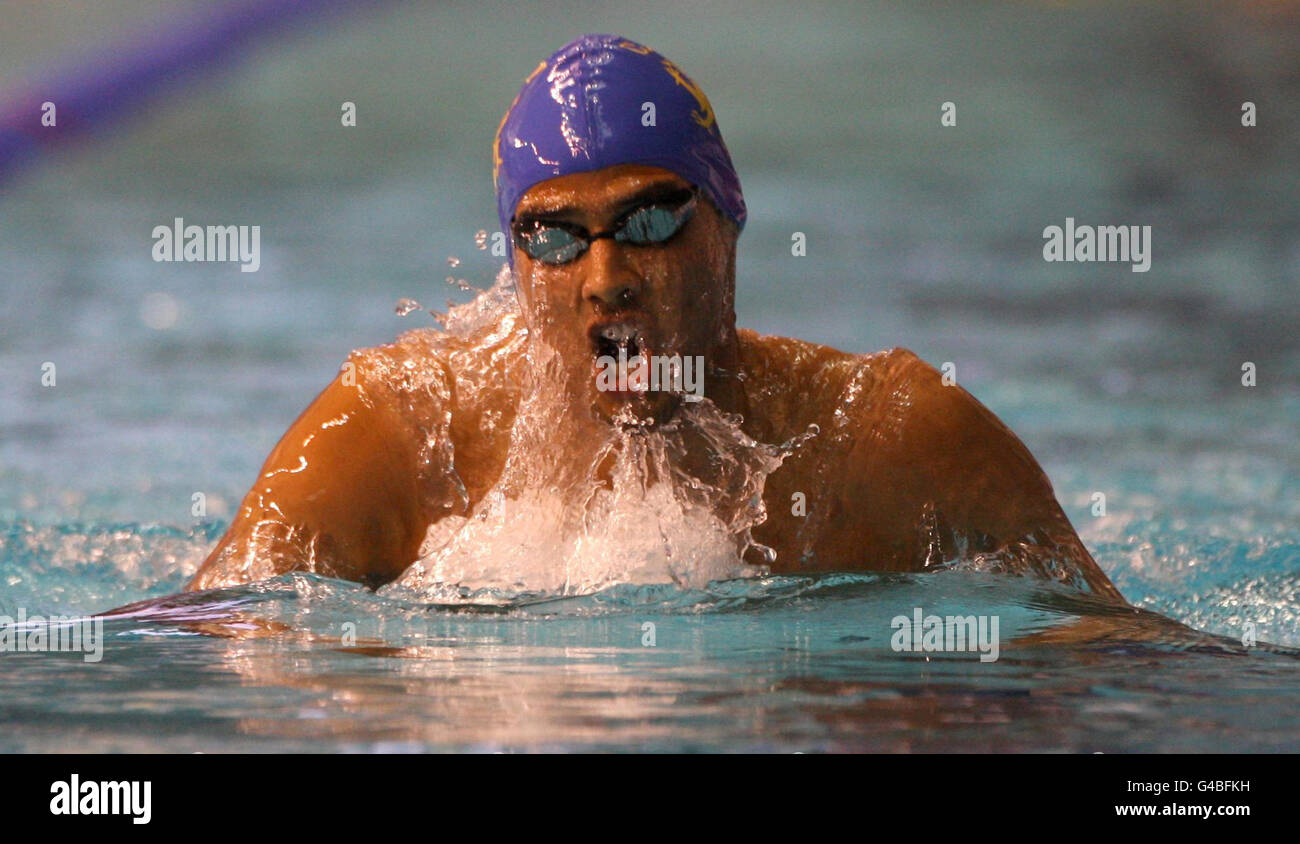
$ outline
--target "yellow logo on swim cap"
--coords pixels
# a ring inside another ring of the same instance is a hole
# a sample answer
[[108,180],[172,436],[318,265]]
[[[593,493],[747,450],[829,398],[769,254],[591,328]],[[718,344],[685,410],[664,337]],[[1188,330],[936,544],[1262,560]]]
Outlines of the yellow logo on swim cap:
[[[712,107],[702,90],[690,80],[676,65],[666,58],[662,58],[663,64],[665,69],[677,83],[687,89],[696,100],[700,107],[697,111],[692,111],[692,116],[698,124],[716,134],[715,126],[716,122]],[[648,55],[654,51],[650,48],[627,40],[619,41],[616,46],[641,55]]]
[[493,148],[493,174],[494,188],[499,187],[499,169],[503,162],[500,152],[500,135],[509,116],[518,102],[524,88],[543,70],[547,67],[547,63],[544,59],[525,79],[520,89],[501,119],[494,135]]
[[665,69],[677,83],[687,89],[701,107],[691,113],[693,118],[699,125],[716,135],[716,122],[714,113],[709,101],[700,88],[687,77],[676,65],[666,58],[663,58],[663,64]]
[[625,40],[620,42],[615,46],[623,48],[640,55],[646,55],[652,52],[651,48],[629,41]]

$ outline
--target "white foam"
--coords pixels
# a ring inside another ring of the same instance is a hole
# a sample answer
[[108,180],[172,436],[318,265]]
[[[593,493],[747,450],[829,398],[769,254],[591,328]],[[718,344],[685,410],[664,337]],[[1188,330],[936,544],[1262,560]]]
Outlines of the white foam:
[[[593,592],[617,584],[675,584],[683,588],[702,588],[711,581],[766,574],[766,566],[746,564],[742,556],[753,546],[749,530],[763,520],[762,489],[765,477],[781,463],[783,453],[745,437],[737,422],[708,402],[683,407],[677,423],[651,431],[610,425],[610,435],[585,474],[567,482],[540,470],[554,460],[537,449],[508,464],[507,472],[467,518],[451,516],[430,528],[419,560],[398,580],[397,589],[417,591],[430,600],[455,600],[467,589],[575,595]],[[688,473],[674,458],[684,452],[686,439],[706,434],[716,453],[707,463],[711,473],[707,478]],[[605,480],[595,468],[608,456],[614,462]]]

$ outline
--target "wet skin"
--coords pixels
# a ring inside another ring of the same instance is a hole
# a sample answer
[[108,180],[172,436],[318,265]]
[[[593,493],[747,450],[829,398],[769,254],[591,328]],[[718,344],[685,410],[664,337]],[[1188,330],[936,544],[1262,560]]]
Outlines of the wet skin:
[[[386,346],[354,353],[343,373],[311,404],[275,447],[230,527],[187,588],[197,590],[248,582],[292,570],[310,570],[375,586],[391,581],[416,559],[428,527],[449,513],[463,513],[491,489],[503,469],[529,331],[558,352],[577,426],[605,426],[623,407],[662,423],[678,411],[679,396],[665,392],[622,394],[596,390],[593,366],[602,326],[632,326],[640,353],[702,355],[708,367],[703,394],[724,410],[742,415],[744,432],[762,442],[782,443],[816,425],[821,431],[768,478],[764,494],[769,519],[754,530],[754,538],[776,550],[774,573],[844,570],[923,571],[956,557],[983,559],[992,570],[1039,575],[1076,584],[1101,596],[1123,601],[1088,553],[1056,501],[1049,481],[1020,439],[960,386],[944,384],[939,372],[903,348],[860,356],[793,339],[763,336],[735,327],[734,292],[737,229],[701,194],[693,217],[664,245],[639,246],[598,238],[580,258],[560,266],[541,264],[514,250],[522,314],[506,318],[490,337],[462,345],[415,331]],[[594,232],[608,232],[632,206],[691,188],[673,173],[651,166],[623,165],[551,179],[528,190],[517,207],[517,218],[555,219]],[[473,372],[473,390],[459,381]]]

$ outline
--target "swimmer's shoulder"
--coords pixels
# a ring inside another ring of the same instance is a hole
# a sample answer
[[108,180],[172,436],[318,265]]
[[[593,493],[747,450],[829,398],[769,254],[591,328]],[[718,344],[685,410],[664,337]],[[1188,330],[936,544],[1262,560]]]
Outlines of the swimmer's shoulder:
[[961,386],[907,348],[896,347],[869,354],[851,354],[827,346],[790,338],[764,336],[741,330],[742,357],[756,388],[750,392],[751,407],[756,397],[768,409],[775,407],[792,423],[803,425],[816,421],[825,431],[827,423],[846,429],[846,440],[856,440],[856,448],[878,459],[913,468],[922,461],[928,466],[941,466],[945,455],[963,455],[969,464],[979,461],[1000,466],[1000,470],[1046,485],[1046,479],[1025,445],[998,417]]
[[918,376],[938,372],[908,348],[897,347],[866,354],[845,352],[830,346],[796,338],[762,334],[748,329],[737,329],[743,359],[748,368],[761,374],[776,373],[799,377],[824,375],[828,377],[848,378],[857,373],[868,373],[875,378]]
[[794,338],[761,334],[747,329],[738,329],[738,336],[751,406],[756,402],[786,417],[790,423],[801,426],[818,420],[811,417],[824,415],[825,410],[865,403],[881,392],[889,393],[901,385],[939,383],[940,373],[909,349],[898,347],[867,354],[848,353],[830,346]]
[[[400,399],[413,410],[437,404],[450,411],[452,404],[465,403],[493,392],[493,388],[507,389],[513,379],[512,366],[520,361],[523,341],[526,335],[517,314],[507,313],[473,330],[454,334],[431,327],[406,331],[389,343],[353,350],[340,369],[340,378],[354,382],[364,393],[375,394],[384,393]],[[483,389],[474,393],[458,387],[460,381],[472,381]]]
[[843,429],[846,440],[866,441],[879,456],[894,453],[911,459],[948,445],[997,456],[1027,473],[1038,473],[1037,465],[1023,444],[996,415],[952,379],[907,348],[896,347],[867,354],[848,353],[832,347],[793,338],[766,336],[742,329],[740,336],[750,407],[761,406],[774,424],[773,433],[789,437],[814,422],[824,431]]

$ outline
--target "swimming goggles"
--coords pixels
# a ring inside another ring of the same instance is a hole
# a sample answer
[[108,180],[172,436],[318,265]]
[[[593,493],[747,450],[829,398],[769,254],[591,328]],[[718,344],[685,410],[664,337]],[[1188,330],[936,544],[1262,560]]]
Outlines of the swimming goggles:
[[534,260],[551,265],[562,265],[577,259],[590,247],[592,241],[609,237],[618,242],[641,246],[665,243],[681,230],[693,215],[698,200],[698,189],[692,188],[687,196],[679,201],[655,200],[632,210],[623,215],[613,229],[605,232],[589,233],[582,227],[558,221],[532,221],[511,224],[514,244]]

